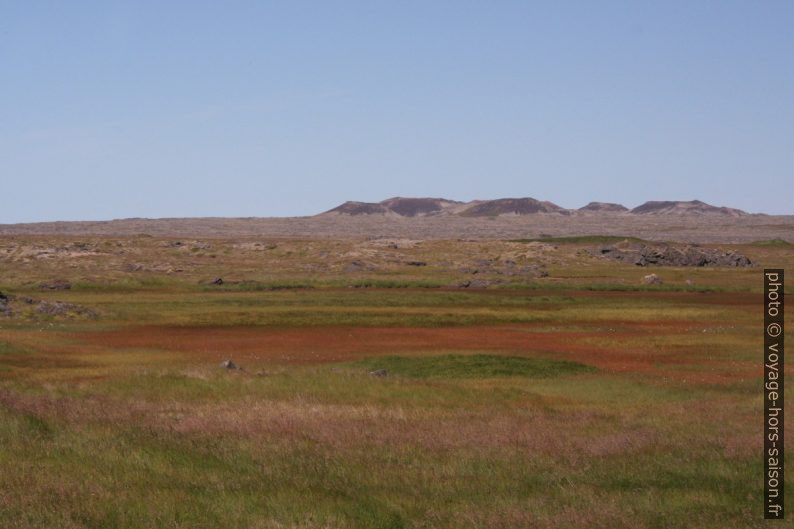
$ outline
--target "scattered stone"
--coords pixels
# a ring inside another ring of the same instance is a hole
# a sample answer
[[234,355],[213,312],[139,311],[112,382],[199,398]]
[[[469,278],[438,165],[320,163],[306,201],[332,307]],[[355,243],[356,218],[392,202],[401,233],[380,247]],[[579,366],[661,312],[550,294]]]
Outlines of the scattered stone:
[[482,289],[487,288],[492,285],[500,283],[500,281],[480,279],[476,279],[472,280],[465,280],[454,285],[455,287],[459,288],[463,288]]
[[230,359],[227,359],[220,364],[220,367],[224,368],[228,370],[240,370],[241,368]]
[[365,242],[360,246],[373,247],[377,247],[393,249],[406,249],[415,248],[421,245],[423,241],[422,240],[386,238],[376,237]]
[[369,376],[381,378],[385,377],[389,374],[388,373],[386,369],[379,369],[369,372]]
[[663,282],[661,278],[656,274],[650,274],[643,277],[643,283],[649,285],[658,284],[662,284]]
[[224,280],[220,277],[215,277],[211,282],[211,284],[216,285],[222,285],[224,284]]
[[522,265],[512,259],[500,260],[496,258],[490,259],[479,259],[473,262],[471,266],[464,267],[458,270],[464,273],[471,274],[485,274],[503,276],[519,277],[525,279],[532,279],[542,277],[546,277],[548,274],[540,264],[531,263]]
[[169,243],[166,243],[167,246],[177,248],[183,246],[183,242],[179,241],[173,241]]
[[[94,310],[74,304],[58,301],[39,301],[36,305],[35,311],[40,314],[48,316],[80,316],[92,318],[97,318],[98,314]],[[24,301],[29,302],[29,300]]]
[[2,292],[0,292],[0,314],[1,314],[7,317],[10,317],[14,314],[9,306],[9,297]]
[[144,265],[140,263],[126,263],[122,266],[122,270],[126,272],[136,272],[143,271],[144,269]]
[[40,290],[66,290],[71,289],[72,285],[68,281],[59,279],[48,282],[44,282],[39,285]]
[[343,272],[352,273],[366,271],[371,271],[376,268],[372,265],[363,261],[355,260],[346,265]]

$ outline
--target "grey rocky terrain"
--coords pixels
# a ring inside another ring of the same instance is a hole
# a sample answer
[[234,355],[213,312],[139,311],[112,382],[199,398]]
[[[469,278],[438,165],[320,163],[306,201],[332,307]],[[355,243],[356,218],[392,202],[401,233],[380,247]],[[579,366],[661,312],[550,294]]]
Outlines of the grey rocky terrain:
[[627,241],[619,244],[605,245],[591,253],[616,260],[641,266],[657,265],[662,266],[725,267],[749,267],[754,265],[750,259],[736,251],[701,247],[694,245],[648,244]]

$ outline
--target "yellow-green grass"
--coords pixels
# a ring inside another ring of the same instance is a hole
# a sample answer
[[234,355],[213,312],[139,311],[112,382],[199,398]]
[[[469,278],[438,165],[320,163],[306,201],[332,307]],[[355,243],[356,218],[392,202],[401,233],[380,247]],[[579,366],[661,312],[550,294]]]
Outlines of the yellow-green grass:
[[[69,291],[39,291],[37,282],[53,275],[49,265],[35,263],[28,275],[21,263],[11,264],[14,280],[2,279],[4,292],[89,306],[101,315],[95,320],[43,317],[0,320],[0,528],[450,528],[601,527],[605,528],[762,527],[761,270],[654,270],[674,284],[690,274],[709,291],[595,290],[600,284],[634,285],[646,270],[577,256],[577,243],[561,244],[549,274],[530,289],[457,290],[407,283],[401,272],[384,275],[384,288],[350,288],[344,283],[369,280],[337,273],[313,279],[294,269],[278,273],[278,280],[242,272],[255,258],[213,248],[230,272],[255,283],[216,288],[198,283],[204,267],[188,278],[156,273],[146,280],[86,263],[92,277],[67,276],[76,283]],[[253,337],[237,354],[233,344],[219,352],[184,344],[191,333],[208,337],[216,328]],[[109,337],[161,332],[165,337],[173,328],[175,340],[129,346]],[[755,246],[756,258],[787,266],[793,260],[787,247]],[[374,339],[387,329],[409,337],[423,333],[437,341],[394,343]],[[411,250],[418,259],[451,255],[452,242]],[[408,270],[412,282],[440,282],[443,270]],[[162,241],[145,238],[126,248],[153,257]],[[268,252],[300,254],[297,243],[285,242]],[[331,241],[315,245],[305,256],[349,243]],[[225,370],[217,364],[229,356],[245,369]],[[499,342],[500,334],[526,335],[526,341]],[[506,243],[486,241],[478,251],[488,253]],[[313,340],[310,347],[289,342],[302,334]],[[334,341],[348,335],[351,357]],[[165,248],[182,258],[198,253]],[[388,370],[384,378],[368,374],[379,367]],[[456,348],[458,335],[473,342]]]

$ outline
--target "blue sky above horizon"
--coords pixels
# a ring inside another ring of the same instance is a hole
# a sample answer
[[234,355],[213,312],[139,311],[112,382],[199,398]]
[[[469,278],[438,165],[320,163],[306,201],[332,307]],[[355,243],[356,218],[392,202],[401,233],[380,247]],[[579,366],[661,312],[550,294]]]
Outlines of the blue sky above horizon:
[[393,196],[439,196],[459,200],[528,196],[576,208],[592,200],[619,202],[631,207],[648,200],[698,200],[759,212],[794,215],[794,3],[786,1],[422,2],[345,1],[311,2],[7,2],[0,0],[0,223],[145,217],[307,215],[326,210],[346,200],[377,201]]

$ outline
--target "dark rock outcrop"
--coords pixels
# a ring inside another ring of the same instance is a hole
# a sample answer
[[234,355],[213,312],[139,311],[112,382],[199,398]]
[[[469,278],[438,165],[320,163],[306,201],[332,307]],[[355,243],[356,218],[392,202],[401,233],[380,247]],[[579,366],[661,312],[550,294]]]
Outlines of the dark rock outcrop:
[[694,245],[677,246],[666,244],[649,244],[624,242],[616,244],[604,246],[591,253],[624,262],[642,266],[656,265],[660,266],[705,267],[749,267],[754,265],[750,259],[736,251],[707,248]]

